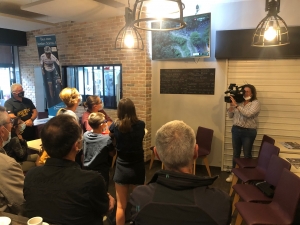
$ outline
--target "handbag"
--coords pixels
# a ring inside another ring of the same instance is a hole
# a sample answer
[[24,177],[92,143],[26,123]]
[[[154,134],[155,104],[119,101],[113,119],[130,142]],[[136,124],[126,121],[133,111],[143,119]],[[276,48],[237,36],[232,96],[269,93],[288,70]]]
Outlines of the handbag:
[[274,186],[270,184],[265,181],[263,182],[259,182],[255,184],[258,189],[264,193],[267,197],[272,198],[273,198],[274,194]]

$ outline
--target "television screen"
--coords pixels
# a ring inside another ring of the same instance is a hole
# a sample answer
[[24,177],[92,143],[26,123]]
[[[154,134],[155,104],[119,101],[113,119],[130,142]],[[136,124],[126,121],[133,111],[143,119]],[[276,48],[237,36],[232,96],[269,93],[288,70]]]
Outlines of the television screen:
[[[199,14],[191,16],[185,17],[184,16],[184,20],[187,25],[184,29],[169,31],[152,31],[152,60],[159,60],[176,59],[189,58],[210,57],[210,42],[211,20],[211,13],[204,14]],[[160,22],[155,22],[151,23],[152,28],[159,26],[165,28],[169,27],[171,22],[163,21],[160,26]]]

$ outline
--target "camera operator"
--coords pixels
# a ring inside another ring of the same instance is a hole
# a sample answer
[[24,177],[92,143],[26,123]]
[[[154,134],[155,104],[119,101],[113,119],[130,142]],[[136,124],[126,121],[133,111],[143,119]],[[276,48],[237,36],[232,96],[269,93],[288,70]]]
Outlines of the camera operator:
[[[260,110],[260,104],[256,96],[256,90],[254,86],[250,84],[243,85],[243,90],[244,94],[243,95],[244,101],[240,103],[237,103],[233,96],[230,96],[231,102],[230,107],[228,110],[228,114],[229,118],[233,118],[233,124],[231,132],[232,132],[232,138],[233,156],[232,163],[233,169],[235,166],[234,158],[240,158],[241,148],[243,147],[244,158],[252,158],[252,147],[257,134],[257,118],[259,114]],[[233,173],[232,172],[226,180],[228,182],[232,182]]]

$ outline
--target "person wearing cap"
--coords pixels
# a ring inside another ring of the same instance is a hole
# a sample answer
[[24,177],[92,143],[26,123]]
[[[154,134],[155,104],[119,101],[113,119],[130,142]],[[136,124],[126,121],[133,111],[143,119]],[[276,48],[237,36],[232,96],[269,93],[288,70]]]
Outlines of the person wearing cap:
[[11,118],[20,117],[22,121],[24,121],[26,125],[26,127],[22,134],[23,138],[28,141],[36,139],[35,138],[35,130],[33,126],[33,122],[37,117],[38,113],[36,108],[32,101],[29,99],[24,97],[24,93],[25,93],[21,84],[16,84],[16,83],[11,86],[11,91],[12,97],[6,101],[4,105],[8,113]]
[[106,124],[105,115],[99,112],[94,112],[89,115],[88,120],[89,126],[94,130],[85,132],[83,138],[84,143],[83,148],[83,165],[84,169],[97,171],[101,174],[106,182],[107,190],[109,183],[109,171],[110,165],[108,160],[108,156],[114,156],[116,152],[111,138],[108,134],[103,134],[106,128]]
[[55,66],[55,64],[59,67],[60,64],[57,58],[52,54],[52,50],[50,46],[46,46],[45,45],[44,50],[45,53],[41,55],[40,60],[44,82],[45,86],[47,99],[48,103],[48,107],[51,107],[55,105],[60,102],[59,98],[59,94],[61,90],[61,79],[60,75]]

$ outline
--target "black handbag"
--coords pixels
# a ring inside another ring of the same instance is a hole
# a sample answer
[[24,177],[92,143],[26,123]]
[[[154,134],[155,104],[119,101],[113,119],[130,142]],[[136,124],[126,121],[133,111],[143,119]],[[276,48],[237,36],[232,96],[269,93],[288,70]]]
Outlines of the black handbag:
[[258,189],[264,193],[267,197],[272,198],[273,198],[274,194],[274,186],[273,186],[265,181],[263,182],[259,182],[255,184]]

